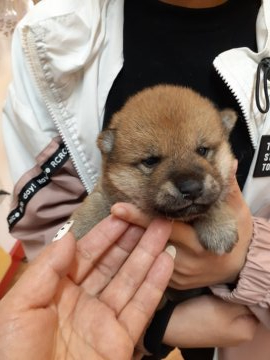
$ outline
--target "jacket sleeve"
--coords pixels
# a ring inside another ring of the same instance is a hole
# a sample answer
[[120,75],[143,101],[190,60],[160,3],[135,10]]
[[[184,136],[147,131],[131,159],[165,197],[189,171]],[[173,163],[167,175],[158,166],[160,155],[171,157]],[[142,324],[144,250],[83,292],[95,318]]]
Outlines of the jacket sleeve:
[[10,86],[3,114],[3,135],[11,173],[14,184],[13,198],[11,206],[11,212],[8,217],[8,221],[11,233],[16,238],[22,241],[26,255],[30,259],[34,258],[43,247],[52,239],[54,234],[75,208],[86,194],[85,189],[78,177],[65,146],[62,141],[47,110],[43,100],[38,91],[34,80],[30,75],[26,60],[27,54],[24,52],[18,27],[14,33],[12,54],[13,68],[13,80]]
[[247,305],[254,314],[270,329],[270,290],[270,237],[270,222],[266,219],[254,217],[253,220],[253,235],[247,256],[245,264],[241,272],[236,286],[232,291],[225,285],[218,285],[211,288],[214,294],[222,298],[227,301]]
[[21,240],[27,257],[30,260],[36,257],[42,248],[51,241],[57,231],[81,202],[86,195],[86,191],[79,179],[67,152],[65,145],[56,141],[60,139],[54,139],[41,153],[37,158],[36,165],[24,174],[15,185],[13,195],[13,199],[8,220],[11,234],[16,238]]

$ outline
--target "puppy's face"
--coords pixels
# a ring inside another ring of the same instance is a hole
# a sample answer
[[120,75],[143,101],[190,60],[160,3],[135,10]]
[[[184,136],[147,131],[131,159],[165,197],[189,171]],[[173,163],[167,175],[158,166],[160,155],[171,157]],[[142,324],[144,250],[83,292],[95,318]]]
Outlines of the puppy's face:
[[190,90],[185,88],[170,86],[158,86],[145,90],[132,97],[119,112],[114,115],[109,129],[102,132],[97,141],[103,155],[103,186],[105,190],[114,201],[130,201],[147,213],[188,221],[205,212],[211,205],[224,196],[226,192],[233,159],[227,139],[236,119],[235,113],[229,110],[221,112],[217,111],[209,101]]

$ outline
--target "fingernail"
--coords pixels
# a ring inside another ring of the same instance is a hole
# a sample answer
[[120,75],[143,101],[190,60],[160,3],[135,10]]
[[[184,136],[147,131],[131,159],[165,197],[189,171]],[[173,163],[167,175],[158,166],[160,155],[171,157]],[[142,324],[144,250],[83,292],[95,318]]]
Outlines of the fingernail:
[[63,236],[67,234],[67,233],[70,229],[72,226],[74,222],[74,220],[69,220],[68,222],[59,229],[57,233],[54,237],[52,241],[53,242],[60,240]]
[[127,212],[125,208],[121,206],[117,205],[114,205],[112,208],[112,214],[121,218],[121,217],[125,217],[127,214]]
[[236,158],[233,163],[233,173],[235,176],[237,171],[238,165],[238,161]]
[[172,245],[168,245],[165,250],[174,260],[176,256],[176,248]]

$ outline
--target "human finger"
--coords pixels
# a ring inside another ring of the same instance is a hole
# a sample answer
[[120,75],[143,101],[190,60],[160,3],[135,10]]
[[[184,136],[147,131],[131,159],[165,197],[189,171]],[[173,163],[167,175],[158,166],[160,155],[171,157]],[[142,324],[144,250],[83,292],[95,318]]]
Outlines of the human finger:
[[130,254],[142,236],[145,230],[139,227],[134,225],[130,225],[126,231],[114,245],[110,247],[100,259],[96,262],[95,266],[84,279],[81,284],[88,294],[93,295],[97,294],[105,288],[109,282],[114,276]]
[[143,331],[149,322],[161,299],[167,286],[173,270],[173,255],[168,255],[165,251],[159,255],[153,264],[145,279],[135,294],[130,300],[121,312],[118,318],[119,321],[124,325],[133,341],[135,345],[137,343]]
[[[200,252],[205,251],[199,242],[197,234],[193,228],[188,224],[182,222],[174,221],[171,236],[171,240],[176,243],[180,243],[190,249],[190,250]],[[135,205],[128,203],[117,203],[111,207],[111,213],[116,216],[127,222],[138,225],[145,228],[150,224],[151,218],[145,214],[139,209]]]
[[209,253],[209,251],[206,251],[200,243],[199,241],[197,232],[195,230],[190,224],[178,221],[174,221],[173,224],[171,238],[172,243],[176,245],[178,245],[186,251],[200,255],[207,253],[205,252]]
[[[252,217],[251,212],[244,198],[241,190],[238,184],[236,174],[238,165],[238,161],[236,159],[233,164],[232,170],[230,175],[229,190],[225,200],[229,205],[231,209],[234,213],[239,226],[238,225],[239,238],[247,237],[251,238],[252,230]],[[241,222],[245,224],[244,226],[241,226]]]
[[81,239],[77,243],[77,249],[74,262],[69,273],[70,278],[76,283],[81,283],[86,276],[94,267],[99,258],[122,236],[129,227],[128,223],[111,215],[110,215],[99,223],[94,227]]
[[[242,231],[251,237],[252,233],[252,215],[250,210],[246,202],[240,189],[236,179],[235,178],[232,182],[231,187],[226,199],[227,202],[234,213],[238,224],[242,225],[239,230]],[[240,232],[239,237],[242,236]]]
[[47,246],[42,252],[29,266],[6,296],[6,300],[9,304],[9,308],[13,307],[18,311],[19,311],[35,307],[35,308],[47,306],[56,293],[60,279],[66,275],[73,260],[75,255],[76,242],[72,234],[68,233],[58,241]]
[[134,295],[143,282],[147,273],[153,264],[157,256],[162,252],[171,232],[171,224],[163,219],[154,219],[142,237],[142,238],[125,263],[100,296],[100,299],[109,305],[114,311],[118,315]]
[[111,208],[111,213],[121,219],[125,221],[145,228],[149,225],[151,221],[151,217],[144,213],[138,208],[134,205],[130,203],[125,203],[122,202],[114,204]]
[[236,209],[240,208],[239,207],[240,204],[241,206],[246,203],[245,202],[243,196],[243,195],[237,181],[236,177],[233,177],[230,182],[230,187],[227,195],[225,201],[226,201],[231,204],[231,207]]

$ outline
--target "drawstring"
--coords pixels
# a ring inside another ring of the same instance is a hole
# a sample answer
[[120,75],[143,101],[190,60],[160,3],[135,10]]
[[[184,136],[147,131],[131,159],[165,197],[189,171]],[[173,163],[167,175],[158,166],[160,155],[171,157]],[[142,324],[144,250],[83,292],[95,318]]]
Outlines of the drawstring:
[[[259,64],[257,69],[256,88],[255,96],[256,98],[256,103],[257,107],[261,113],[266,113],[268,112],[270,107],[269,100],[269,96],[267,84],[267,80],[270,80],[270,57],[266,57],[261,60]],[[261,74],[261,70],[263,73],[263,88],[265,100],[265,109],[262,108],[260,102],[260,88]]]

